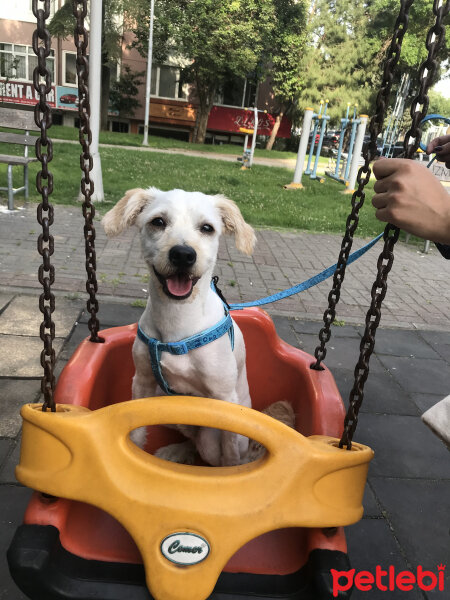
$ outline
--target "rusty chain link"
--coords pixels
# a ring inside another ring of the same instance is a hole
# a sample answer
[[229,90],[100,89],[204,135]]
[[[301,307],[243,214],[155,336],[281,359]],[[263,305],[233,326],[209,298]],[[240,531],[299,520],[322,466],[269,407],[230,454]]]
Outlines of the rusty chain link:
[[[371,292],[372,301],[366,316],[366,321],[365,331],[360,346],[360,356],[355,369],[355,381],[349,397],[349,406],[344,422],[344,430],[339,446],[351,451],[352,440],[358,421],[358,415],[364,396],[364,387],[369,371],[369,361],[374,348],[376,331],[381,318],[381,306],[387,292],[387,278],[393,264],[394,257],[393,250],[399,236],[400,230],[389,223],[384,230],[384,248],[378,259],[377,266],[377,277]],[[412,102],[411,109],[412,125],[405,137],[404,145],[406,158],[412,159],[419,145],[421,138],[421,130],[420,123],[427,113],[429,101],[427,93],[430,87],[434,82],[437,66],[436,57],[444,40],[445,34],[443,20],[449,12],[450,6],[450,0],[440,6],[442,0],[434,0],[433,7],[433,12],[436,18],[435,23],[430,29],[426,38],[427,58],[420,67],[418,74],[419,93]]]
[[51,38],[46,26],[46,21],[50,15],[50,0],[32,0],[32,10],[37,21],[37,25],[32,37],[32,46],[38,60],[33,73],[33,85],[39,97],[34,109],[34,119],[41,132],[35,144],[36,157],[41,164],[41,168],[37,174],[36,181],[37,192],[42,195],[42,200],[37,209],[37,221],[42,227],[42,233],[38,236],[37,247],[38,251],[42,258],[42,263],[38,270],[38,279],[43,288],[43,292],[39,299],[39,307],[43,315],[43,321],[40,326],[40,336],[45,348],[41,352],[40,360],[44,373],[41,382],[41,390],[44,396],[43,411],[49,410],[56,411],[54,398],[55,380],[54,372],[55,360],[55,351],[53,347],[53,341],[55,337],[55,325],[52,318],[52,314],[55,309],[55,297],[50,289],[55,279],[55,270],[50,258],[54,252],[54,239],[50,232],[50,228],[54,220],[54,212],[53,207],[49,202],[49,197],[53,190],[53,176],[48,167],[53,157],[53,146],[52,141],[48,136],[48,131],[52,124],[51,109],[47,102],[47,94],[51,92],[51,74],[46,64],[46,60],[51,50]]
[[402,0],[399,13],[394,28],[393,36],[384,67],[382,82],[376,101],[376,113],[372,118],[369,125],[370,139],[368,147],[363,150],[364,163],[358,171],[357,178],[357,187],[352,196],[351,203],[352,209],[346,221],[346,230],[343,238],[335,272],[333,278],[332,288],[328,296],[328,306],[323,315],[324,326],[319,333],[320,344],[316,347],[314,354],[316,362],[311,365],[311,369],[322,370],[321,362],[326,358],[326,345],[331,337],[331,326],[336,316],[336,307],[340,299],[341,287],[344,280],[348,258],[352,248],[353,236],[359,221],[359,212],[365,201],[365,188],[371,177],[370,161],[375,157],[378,136],[382,129],[386,111],[388,106],[394,75],[394,71],[399,60],[403,38],[407,29],[409,18],[409,10],[414,0]]
[[96,259],[95,240],[96,234],[93,222],[95,215],[95,208],[91,201],[94,190],[94,183],[89,176],[93,166],[93,159],[89,149],[92,141],[92,135],[90,127],[90,110],[88,80],[89,76],[89,67],[87,55],[88,33],[84,23],[87,15],[87,0],[73,0],[73,13],[76,19],[74,37],[77,53],[76,66],[77,66],[80,126],[79,131],[79,139],[82,150],[80,157],[80,167],[84,174],[81,180],[81,191],[84,197],[82,208],[85,223],[84,228],[87,281],[86,282],[86,289],[89,295],[87,303],[87,309],[91,316],[88,322],[88,326],[91,333],[90,342],[104,342],[103,338],[99,337],[98,333],[100,326],[97,316],[99,307],[96,295],[98,288],[96,273]]

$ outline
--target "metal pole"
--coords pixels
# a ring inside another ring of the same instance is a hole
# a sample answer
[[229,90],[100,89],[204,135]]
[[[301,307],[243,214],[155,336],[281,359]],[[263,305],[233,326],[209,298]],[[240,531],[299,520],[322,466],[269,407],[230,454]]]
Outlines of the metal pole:
[[150,17],[149,35],[148,52],[147,64],[146,87],[145,114],[144,134],[143,145],[148,146],[148,135],[149,125],[150,107],[151,85],[152,66],[153,44],[153,32],[154,10],[154,0],[151,0]]
[[341,131],[339,141],[338,151],[336,159],[336,168],[334,174],[336,178],[339,178],[339,171],[340,163],[343,147],[344,139],[344,135],[349,122],[349,115],[350,103],[348,103],[347,106],[346,116],[345,119],[341,119]]
[[92,141],[90,145],[90,150],[93,160],[93,167],[90,174],[90,177],[94,184],[94,192],[91,197],[91,201],[104,201],[104,195],[101,162],[99,151],[99,140],[101,104],[101,81],[102,59],[102,6],[103,0],[98,0],[91,2],[90,15],[89,58],[89,94],[91,113],[90,118],[90,122],[92,134]]
[[356,139],[354,145],[349,177],[348,182],[348,187],[344,193],[352,193],[355,191],[355,187],[361,154],[368,117],[367,115],[360,115],[358,127],[356,135]]
[[314,112],[313,108],[306,108],[305,110],[302,128],[302,133],[300,139],[295,170],[292,183],[291,183],[283,187],[286,189],[302,189],[303,187],[301,180],[304,168],[304,164],[308,145],[308,139]]
[[356,115],[354,115],[352,122],[351,130],[351,134],[349,143],[349,147],[347,155],[347,159],[345,169],[345,173],[343,178],[346,183],[349,179],[349,174],[352,162],[352,158],[357,129],[360,123],[360,119],[356,119]]
[[[321,125],[320,134],[316,154],[313,170],[310,176],[311,179],[316,179],[317,175],[316,174],[321,152],[327,119],[330,119],[326,115],[328,103],[330,101],[326,100],[323,113],[321,116],[322,121]],[[320,180],[323,182],[323,179]]]
[[250,152],[249,167],[253,166],[253,161],[254,153],[256,145],[256,141],[258,125],[258,110],[255,106],[254,109],[254,126],[252,140],[251,148]]

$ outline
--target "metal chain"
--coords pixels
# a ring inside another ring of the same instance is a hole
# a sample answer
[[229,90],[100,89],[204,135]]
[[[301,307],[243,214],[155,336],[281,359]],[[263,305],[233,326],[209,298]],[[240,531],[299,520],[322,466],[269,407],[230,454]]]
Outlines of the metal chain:
[[87,0],[73,0],[73,13],[76,19],[76,25],[74,35],[75,44],[77,49],[77,57],[76,61],[78,81],[80,126],[79,131],[79,139],[82,149],[80,157],[80,167],[84,174],[81,180],[81,191],[84,197],[82,209],[85,220],[84,230],[86,259],[85,263],[87,275],[86,287],[89,297],[87,304],[87,309],[91,316],[88,322],[88,326],[91,333],[90,342],[104,342],[103,338],[98,336],[100,325],[97,316],[99,307],[96,295],[98,288],[96,273],[95,229],[93,222],[95,215],[95,208],[91,201],[94,190],[94,183],[89,176],[93,166],[93,159],[89,149],[92,141],[92,135],[90,127],[90,110],[88,80],[89,76],[89,67],[87,55],[88,33],[84,23],[87,13]]
[[346,230],[342,241],[336,269],[333,278],[332,288],[328,296],[328,306],[323,315],[324,326],[319,333],[320,344],[316,347],[314,354],[316,362],[311,365],[311,369],[322,370],[321,362],[326,358],[326,345],[331,337],[331,326],[336,316],[336,307],[340,299],[341,287],[344,280],[348,258],[352,248],[354,234],[359,222],[359,212],[365,201],[365,187],[369,181],[371,176],[370,162],[376,154],[377,138],[382,129],[389,100],[394,76],[394,72],[400,57],[402,42],[408,26],[410,8],[414,0],[402,0],[399,14],[395,24],[393,36],[385,64],[381,87],[376,100],[376,113],[372,118],[369,125],[370,141],[368,147],[363,151],[364,163],[358,171],[357,178],[357,187],[352,196],[351,202],[352,210],[346,221]]
[[40,129],[40,134],[35,145],[36,156],[41,164],[41,168],[36,177],[36,185],[38,193],[42,195],[42,200],[37,209],[37,219],[42,228],[42,233],[38,236],[37,249],[43,260],[38,270],[38,278],[44,290],[39,299],[39,307],[44,317],[40,327],[40,336],[44,346],[39,359],[44,370],[44,374],[41,380],[41,390],[44,396],[43,411],[50,409],[53,413],[56,409],[54,399],[55,379],[54,373],[55,359],[55,351],[53,347],[53,341],[55,337],[55,325],[52,318],[52,314],[55,309],[55,297],[51,290],[51,286],[55,279],[55,270],[49,258],[54,254],[54,240],[50,232],[50,227],[54,220],[54,212],[53,207],[49,202],[49,197],[53,190],[53,176],[48,167],[53,157],[53,146],[52,141],[48,136],[48,131],[52,124],[51,110],[46,100],[47,94],[51,92],[51,74],[46,65],[46,60],[51,50],[51,38],[46,26],[46,20],[50,15],[50,0],[32,0],[32,11],[37,20],[37,26],[32,37],[32,46],[38,60],[37,65],[33,72],[33,85],[40,98],[34,108],[34,116],[36,124]]
[[[381,306],[387,292],[387,277],[392,267],[394,258],[393,249],[398,239],[400,230],[389,223],[384,230],[384,247],[377,264],[377,277],[371,291],[372,301],[366,316],[366,325],[360,348],[360,356],[355,369],[355,381],[349,397],[349,407],[344,422],[344,431],[338,447],[346,446],[347,450],[351,450],[352,440],[358,421],[358,415],[364,396],[364,387],[369,371],[369,361],[374,348],[376,331],[381,318]],[[450,5],[450,0],[440,7],[441,0],[434,0],[433,9],[436,19],[427,36],[426,45],[429,55],[418,71],[419,91],[411,106],[412,125],[405,137],[405,152],[407,158],[412,159],[419,145],[421,138],[421,132],[420,123],[427,113],[429,101],[427,93],[434,80],[437,64],[436,57],[444,40],[445,34],[443,19],[449,13]]]

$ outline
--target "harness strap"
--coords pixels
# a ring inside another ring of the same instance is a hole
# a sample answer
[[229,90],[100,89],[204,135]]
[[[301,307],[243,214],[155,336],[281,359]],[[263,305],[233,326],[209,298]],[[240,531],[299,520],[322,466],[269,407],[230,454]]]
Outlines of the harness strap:
[[212,342],[228,333],[230,340],[232,350],[234,350],[234,329],[232,319],[227,308],[224,305],[225,316],[215,325],[199,333],[176,342],[162,342],[154,338],[148,337],[138,324],[137,337],[148,346],[150,357],[152,371],[159,385],[164,392],[169,395],[178,395],[175,391],[170,388],[162,373],[160,360],[162,352],[167,352],[173,355],[181,355],[186,354],[191,350],[199,348]]

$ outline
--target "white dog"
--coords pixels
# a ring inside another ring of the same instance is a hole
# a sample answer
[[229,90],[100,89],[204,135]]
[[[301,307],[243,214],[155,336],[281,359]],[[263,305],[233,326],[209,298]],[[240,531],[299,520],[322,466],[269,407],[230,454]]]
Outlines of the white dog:
[[[133,357],[136,370],[132,386],[132,398],[143,398],[173,393],[220,399],[250,407],[251,403],[246,373],[244,340],[240,330],[227,313],[223,302],[211,286],[221,233],[234,234],[237,249],[251,255],[256,239],[253,229],[245,222],[236,204],[221,195],[211,196],[200,193],[175,190],[164,192],[154,188],[130,190],[104,217],[102,223],[108,236],[116,236],[130,226],[136,225],[140,231],[143,256],[150,270],[149,296],[146,308],[139,322],[139,332],[133,346]],[[247,454],[248,441],[245,437],[217,429],[179,425],[178,427],[188,439],[186,443],[167,446],[158,451],[157,456],[177,462],[192,462],[192,450],[196,449],[204,461],[214,466],[239,465]],[[183,341],[207,330],[212,342],[196,348],[180,355],[180,346],[175,344],[177,354],[170,353],[167,347],[155,345],[156,340],[164,344]],[[145,430],[136,430],[133,440],[143,447],[145,440]]]

